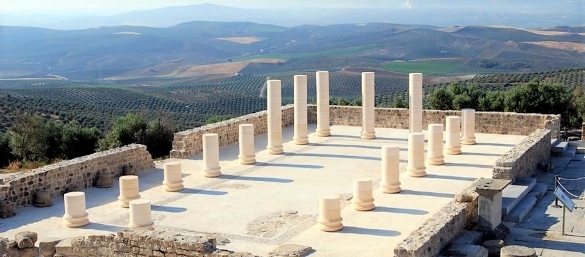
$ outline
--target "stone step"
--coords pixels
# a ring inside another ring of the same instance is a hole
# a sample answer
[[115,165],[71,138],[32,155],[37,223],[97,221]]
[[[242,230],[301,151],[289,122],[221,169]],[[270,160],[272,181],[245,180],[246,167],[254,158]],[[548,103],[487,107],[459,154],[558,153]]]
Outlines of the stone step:
[[529,192],[511,212],[505,216],[504,215],[503,221],[507,221],[511,222],[520,223],[524,218],[530,211],[534,206],[539,198],[537,192]]
[[446,249],[439,255],[440,257],[455,256],[478,257],[488,257],[488,250],[482,246],[477,245],[463,244],[455,244]]
[[577,148],[575,147],[567,147],[564,152],[563,152],[561,156],[563,157],[572,158],[574,157],[577,151]]
[[566,141],[557,141],[551,145],[551,154],[554,156],[561,156],[565,151],[569,145],[570,144]]
[[515,184],[509,185],[503,189],[502,194],[502,216],[504,217],[511,212],[514,208],[532,189],[536,184],[536,179],[532,178],[527,178],[525,179],[519,179],[515,181]]
[[545,183],[537,183],[533,188],[531,191],[531,193],[533,192],[537,194],[537,196],[539,199],[544,196],[547,191],[548,187],[549,186]]

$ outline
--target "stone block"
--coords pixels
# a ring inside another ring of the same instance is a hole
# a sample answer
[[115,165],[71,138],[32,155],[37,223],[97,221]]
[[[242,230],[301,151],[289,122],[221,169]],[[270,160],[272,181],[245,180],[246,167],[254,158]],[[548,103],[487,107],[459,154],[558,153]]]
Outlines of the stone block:
[[44,257],[51,257],[55,255],[56,253],[56,245],[62,240],[60,239],[45,239],[39,242],[39,248],[40,254]]
[[293,244],[285,244],[279,246],[270,252],[269,252],[268,256],[271,257],[300,257],[307,256],[312,250],[312,248],[308,246],[305,246]]
[[31,248],[34,247],[38,237],[36,232],[28,231],[21,231],[23,232],[18,232],[15,236],[15,240],[19,249]]

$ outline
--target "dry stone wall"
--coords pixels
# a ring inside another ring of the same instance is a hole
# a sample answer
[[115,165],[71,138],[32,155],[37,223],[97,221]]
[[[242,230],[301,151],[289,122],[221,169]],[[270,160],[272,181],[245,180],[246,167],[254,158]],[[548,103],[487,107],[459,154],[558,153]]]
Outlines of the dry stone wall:
[[551,131],[547,129],[540,129],[535,131],[527,137],[519,144],[512,148],[496,161],[496,165],[493,169],[492,178],[497,179],[505,179],[514,180],[520,178],[525,178],[530,177],[536,173],[538,165],[548,162],[550,158],[551,148]]
[[[206,133],[217,133],[219,137],[219,141],[220,147],[238,142],[239,136],[239,124],[254,124],[254,136],[268,133],[267,132],[267,112],[265,111],[255,113],[242,116],[228,120],[188,130],[175,133],[173,142],[173,146],[169,156],[172,158],[187,158],[190,156],[198,154],[202,152],[202,135]],[[288,105],[283,107],[282,108],[282,123],[283,127],[287,127],[293,124],[294,120],[294,112],[293,105]]]
[[82,188],[92,187],[95,183],[97,177],[100,172],[110,172],[115,178],[125,174],[136,174],[142,171],[154,168],[154,163],[150,154],[144,145],[132,144],[126,146],[100,152],[89,155],[44,166],[40,168],[25,172],[15,174],[0,180],[0,218],[6,218],[14,215],[14,210],[32,204],[34,200],[34,195],[37,190],[43,190],[48,192],[52,198],[57,198],[73,187]]

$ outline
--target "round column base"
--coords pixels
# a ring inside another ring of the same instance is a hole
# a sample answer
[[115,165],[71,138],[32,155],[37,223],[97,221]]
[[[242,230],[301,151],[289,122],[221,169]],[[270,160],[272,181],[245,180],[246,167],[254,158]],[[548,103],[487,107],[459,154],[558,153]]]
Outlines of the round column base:
[[372,199],[371,201],[363,202],[352,202],[352,206],[354,210],[361,211],[369,211],[375,209],[375,206]]
[[309,143],[308,138],[309,137],[306,137],[302,138],[293,138],[295,144],[298,145],[307,145]]
[[141,197],[139,194],[138,196],[134,198],[130,198],[119,196],[118,199],[119,206],[123,208],[129,208],[129,203],[130,201],[140,199]]
[[331,134],[329,129],[325,130],[320,130],[316,131],[316,135],[320,137],[329,137]]
[[399,193],[401,190],[400,184],[397,185],[383,184],[380,187],[380,191],[387,194],[392,194]]
[[375,139],[376,137],[375,133],[374,132],[371,132],[367,133],[362,133],[361,135],[361,139],[372,140],[370,139]]
[[319,219],[319,229],[326,232],[334,232],[343,229],[342,218],[338,219],[340,220],[329,221],[331,220],[323,220]]
[[216,169],[204,169],[203,171],[203,175],[208,178],[213,178],[218,177],[222,175],[221,170],[220,168]]
[[241,155],[237,157],[239,158],[238,162],[243,165],[248,165],[255,164],[256,162],[255,156],[241,156]]
[[280,146],[269,146],[267,147],[268,151],[269,154],[272,155],[279,155],[283,153],[283,149],[282,145]]
[[460,147],[454,147],[452,148],[446,148],[444,149],[444,153],[450,155],[458,155],[462,153],[462,152]]
[[475,145],[476,143],[475,137],[471,138],[465,138],[461,139],[461,142],[460,143],[464,145]]
[[128,224],[128,228],[137,229],[154,230],[153,226],[154,222],[149,223],[151,224],[139,225],[134,223],[130,223]]
[[411,177],[422,177],[426,176],[426,169],[415,169],[409,168],[408,171],[408,175]]
[[81,227],[86,225],[89,224],[88,214],[86,212],[85,216],[79,217],[72,217],[68,215],[65,215],[63,216],[64,220],[64,225],[70,228],[72,228]]
[[427,158],[426,163],[426,164],[431,165],[443,165],[444,163],[444,158],[442,155],[441,157]]
[[179,182],[175,182],[163,181],[163,189],[168,192],[175,192],[184,189],[183,181],[182,180]]

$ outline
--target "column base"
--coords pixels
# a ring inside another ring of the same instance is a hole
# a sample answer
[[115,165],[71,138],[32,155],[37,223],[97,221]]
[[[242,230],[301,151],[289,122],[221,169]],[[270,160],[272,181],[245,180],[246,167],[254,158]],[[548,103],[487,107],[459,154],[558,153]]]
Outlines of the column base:
[[68,215],[65,215],[63,216],[64,220],[64,225],[70,228],[72,228],[81,227],[86,225],[89,224],[88,214],[86,212],[85,216],[79,217],[72,217]]
[[426,163],[426,164],[431,165],[443,165],[444,163],[444,156],[439,157],[427,158]]
[[282,145],[280,146],[269,146],[267,147],[268,151],[269,154],[272,155],[279,155],[283,153],[283,149]]
[[330,130],[331,129],[326,129],[328,130],[318,130],[316,131],[316,135],[320,137],[329,137],[331,135]]
[[175,192],[184,189],[183,181],[182,180],[179,182],[175,182],[163,181],[163,189],[168,192]]
[[401,190],[400,184],[397,185],[383,184],[380,187],[380,191],[387,194],[392,194],[399,193]]
[[426,169],[414,169],[408,168],[408,175],[412,177],[422,177],[426,176]]
[[362,133],[361,135],[361,139],[372,140],[370,139],[375,139],[376,137],[375,132],[369,132],[367,133]]
[[323,220],[319,219],[318,221],[319,223],[319,229],[326,232],[334,232],[343,229],[342,218],[339,218],[339,220],[332,220],[334,221],[328,220]]
[[308,138],[309,137],[306,137],[302,138],[293,138],[295,144],[298,145],[307,145],[309,143]]
[[241,156],[241,155],[237,157],[239,158],[238,162],[243,165],[250,165],[256,163],[256,161],[255,156]]
[[476,143],[475,137],[471,138],[465,138],[461,139],[461,142],[460,143],[464,145],[475,145]]
[[120,206],[120,207],[125,208],[129,208],[129,203],[130,201],[140,199],[141,197],[139,194],[138,197],[132,198],[128,198],[120,196],[118,198],[119,201],[118,202]]
[[154,230],[153,226],[151,226],[155,223],[151,222],[150,224],[143,225],[141,226],[137,224],[131,223],[128,224],[128,228],[136,229],[153,230]]
[[369,211],[375,209],[375,206],[373,200],[375,199],[371,199],[371,201],[352,202],[352,206],[354,210],[361,211]]
[[444,149],[444,153],[450,155],[458,155],[462,153],[462,152],[460,147],[454,147],[452,148],[446,148]]
[[222,176],[221,169],[217,168],[219,169],[204,169],[203,171],[203,175],[208,178],[212,178]]

